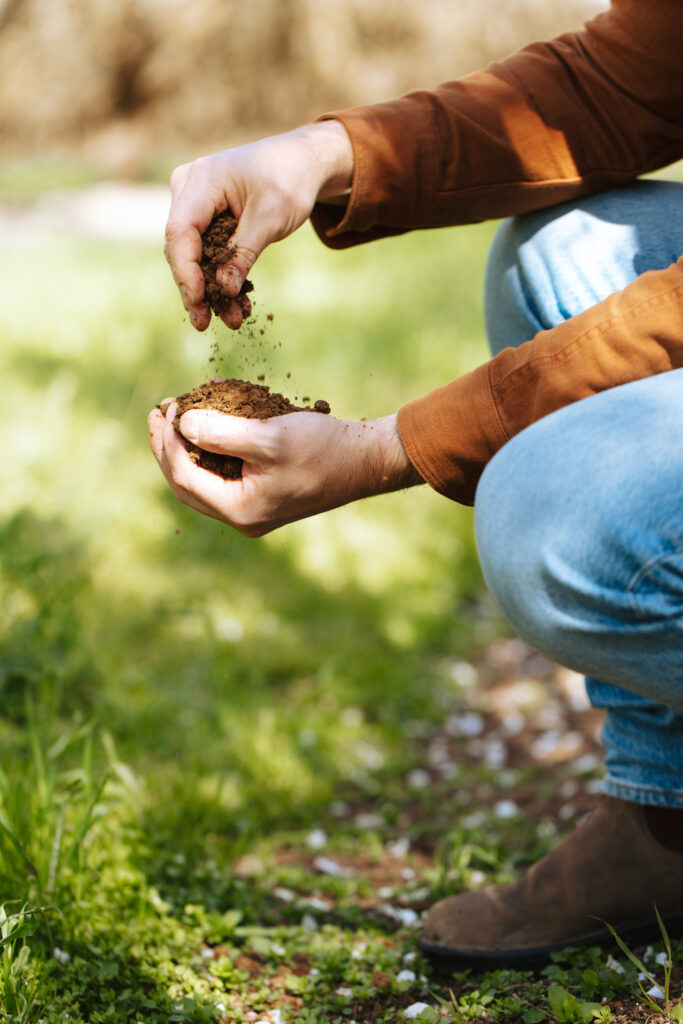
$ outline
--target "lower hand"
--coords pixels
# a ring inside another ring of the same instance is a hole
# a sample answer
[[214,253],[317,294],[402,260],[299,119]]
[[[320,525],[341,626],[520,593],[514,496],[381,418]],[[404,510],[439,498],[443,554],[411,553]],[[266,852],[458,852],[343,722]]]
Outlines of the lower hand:
[[227,480],[196,465],[189,456],[182,439],[174,427],[175,403],[171,403],[163,414],[157,407],[149,416],[150,443],[155,456],[176,497],[204,514],[227,523],[248,537],[259,537],[281,526],[373,494],[387,492],[424,482],[406,456],[397,431],[395,415],[365,423],[338,420],[328,415],[311,412],[293,413],[265,420],[245,419],[207,410],[187,411],[180,420],[180,430],[189,441],[208,451],[236,456],[243,460],[241,480]]

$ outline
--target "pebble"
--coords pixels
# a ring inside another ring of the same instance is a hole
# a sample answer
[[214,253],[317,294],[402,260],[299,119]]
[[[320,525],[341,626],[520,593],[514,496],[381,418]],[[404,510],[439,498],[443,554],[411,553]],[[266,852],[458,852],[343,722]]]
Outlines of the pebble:
[[313,862],[313,866],[321,873],[336,877],[345,878],[350,878],[355,877],[357,873],[354,868],[341,866],[335,861],[330,858],[322,856],[316,856]]
[[494,812],[497,817],[507,819],[515,817],[518,813],[518,806],[513,800],[499,800],[494,807]]
[[399,983],[404,982],[413,982],[417,979],[415,973],[411,970],[407,969],[403,969],[397,975],[396,979]]
[[401,837],[386,844],[386,850],[389,855],[398,858],[402,858],[406,856],[410,848],[410,839],[407,837]]
[[387,905],[383,905],[378,908],[387,916],[399,922],[406,927],[416,927],[419,923],[419,919],[418,915],[414,910],[407,908],[398,908]]
[[404,1017],[408,1019],[417,1019],[423,1011],[429,1008],[429,1004],[421,1002],[416,1002],[405,1009],[403,1012]]
[[327,842],[327,835],[323,829],[315,829],[309,833],[306,839],[306,843],[310,849],[323,849]]
[[428,772],[423,769],[415,769],[408,774],[407,778],[407,782],[411,789],[425,789],[431,784],[431,778]]

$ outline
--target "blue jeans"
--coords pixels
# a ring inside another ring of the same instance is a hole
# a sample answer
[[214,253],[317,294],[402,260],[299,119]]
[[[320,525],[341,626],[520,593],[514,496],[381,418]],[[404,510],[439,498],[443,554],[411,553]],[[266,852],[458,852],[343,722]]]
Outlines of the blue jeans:
[[[683,368],[591,396],[544,418],[515,436],[488,464],[478,487],[475,506],[478,547],[486,580],[502,611],[522,637],[554,661],[586,674],[590,703],[605,710],[606,791],[613,796],[639,803],[683,808]],[[494,243],[487,272],[485,305],[489,338],[493,352],[523,343],[541,329],[552,327],[598,302],[648,269],[664,268],[677,259],[683,247],[683,184],[647,181],[502,223]]]

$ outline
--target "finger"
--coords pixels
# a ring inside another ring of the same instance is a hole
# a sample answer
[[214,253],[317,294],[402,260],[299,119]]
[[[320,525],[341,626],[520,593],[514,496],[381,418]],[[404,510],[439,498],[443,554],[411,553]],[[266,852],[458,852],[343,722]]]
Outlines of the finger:
[[220,319],[232,330],[236,330],[241,327],[244,317],[244,311],[238,299],[234,299],[230,304],[224,313],[220,314]]
[[155,408],[149,413],[148,420],[149,439],[153,454],[160,465],[164,454],[163,430],[165,419],[164,415],[160,408]]
[[268,244],[279,236],[272,217],[263,203],[257,204],[247,202],[231,240],[234,251],[229,261],[217,269],[217,281],[229,296],[236,297],[255,262]]
[[268,449],[272,447],[272,429],[266,425],[267,421],[227,415],[212,410],[199,409],[188,411],[181,416],[179,427],[183,436],[193,443],[206,450],[221,454],[229,454],[250,462],[258,462],[268,455]]
[[176,498],[200,513],[213,518],[221,518],[215,508],[207,506],[197,494],[191,483],[195,472],[201,475],[206,474],[192,462],[184,445],[173,425],[173,416],[162,417],[159,409],[153,411],[150,415],[150,439],[153,451],[161,469]]
[[204,298],[204,277],[199,264],[202,253],[202,244],[200,232],[194,225],[180,222],[172,213],[166,227],[166,242],[164,251],[175,281],[180,291],[183,304],[188,311],[200,306]]
[[186,183],[192,164],[186,163],[175,168],[171,174],[170,179],[170,189],[174,200],[182,191]]

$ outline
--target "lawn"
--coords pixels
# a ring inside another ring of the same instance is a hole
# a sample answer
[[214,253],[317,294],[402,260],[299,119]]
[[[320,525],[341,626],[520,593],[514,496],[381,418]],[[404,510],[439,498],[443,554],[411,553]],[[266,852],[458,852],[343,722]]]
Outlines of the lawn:
[[541,975],[504,971],[481,977],[436,975],[416,950],[421,913],[439,895],[513,878],[517,869],[543,853],[594,798],[600,776],[595,717],[582,701],[579,682],[514,641],[486,594],[477,561],[471,514],[424,488],[359,503],[251,542],[175,503],[147,449],[146,413],[161,398],[188,390],[214,372],[265,380],[290,396],[325,398],[342,418],[379,417],[486,358],[479,295],[491,226],[417,234],[337,255],[324,250],[307,229],[265,254],[254,273],[257,322],[253,333],[196,335],[185,321],[159,247],[15,234],[0,241],[0,345],[6,454],[0,465],[0,697],[0,1020],[43,1023],[200,1021],[395,1022],[410,1008],[422,1020],[580,1021],[587,1001],[607,999],[600,1020],[646,1020],[630,963],[594,949],[561,958]]

